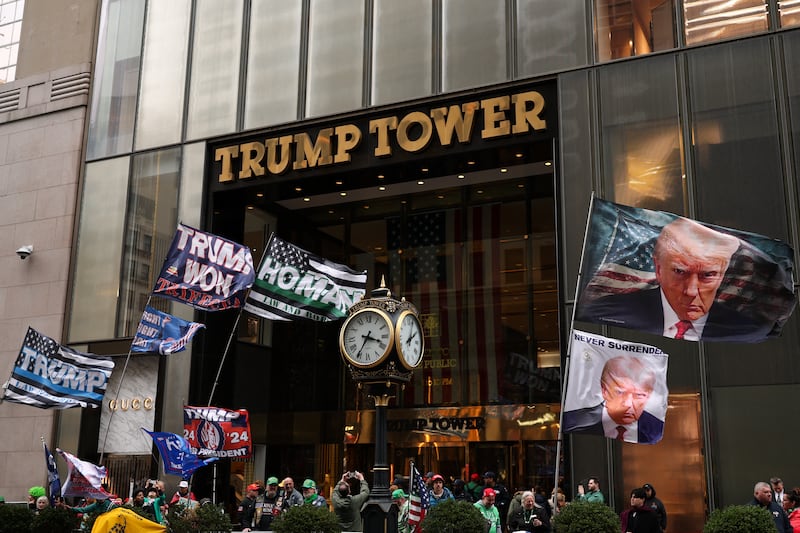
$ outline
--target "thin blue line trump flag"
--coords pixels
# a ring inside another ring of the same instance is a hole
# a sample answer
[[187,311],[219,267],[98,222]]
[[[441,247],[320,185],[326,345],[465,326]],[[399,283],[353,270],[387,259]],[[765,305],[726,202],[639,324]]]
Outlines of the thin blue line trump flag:
[[167,355],[185,350],[186,345],[200,328],[205,328],[204,324],[187,321],[169,314],[157,310],[149,306],[146,306],[131,345],[131,352],[157,353]]
[[779,335],[797,303],[793,287],[793,251],[788,244],[760,235],[702,223],[669,213],[630,207],[595,199],[587,232],[581,284],[575,315],[576,320],[629,328],[677,339],[695,341],[757,342]]
[[633,443],[654,444],[662,439],[667,407],[667,373],[668,355],[657,347],[609,338],[576,330],[572,330],[569,377],[564,406],[562,432],[592,434]]
[[289,321],[302,318],[318,321],[333,321],[345,317],[349,308],[366,293],[366,271],[358,272],[345,265],[338,264],[313,254],[277,237],[274,233],[270,239],[253,287],[249,294],[244,309],[258,316],[273,320]]
[[63,345],[29,327],[9,380],[5,385],[4,400],[29,405],[40,408],[51,408],[62,409],[76,407],[100,407],[115,363],[109,358],[79,352]]
[[180,476],[184,479],[188,479],[196,470],[219,459],[215,457],[203,460],[197,457],[197,455],[191,452],[188,442],[182,437],[176,434],[164,432],[150,432],[142,428],[153,440],[160,453],[163,460],[165,473]]
[[251,253],[248,247],[218,236],[185,225],[179,224],[174,238],[152,293],[184,303],[198,309],[214,311],[241,307],[247,290],[253,283],[255,275]]

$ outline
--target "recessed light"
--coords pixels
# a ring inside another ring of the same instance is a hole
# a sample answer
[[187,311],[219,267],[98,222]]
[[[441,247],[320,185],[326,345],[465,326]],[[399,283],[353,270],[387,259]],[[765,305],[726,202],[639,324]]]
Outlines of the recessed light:
[[444,199],[444,195],[437,195],[437,199]]
[[424,185],[424,181],[421,180],[416,183],[419,185]]
[[427,172],[430,170],[427,168],[422,168],[421,171],[423,172]]
[[310,202],[310,198],[308,197],[304,197],[303,200],[305,202]]
[[260,192],[255,195],[259,198],[260,198],[264,197],[264,193],[263,193]]
[[334,212],[334,210],[330,209],[332,210],[328,210],[328,214],[333,214]]
[[380,191],[385,191],[386,189],[386,187],[385,186],[381,186],[377,189]]
[[340,192],[340,196],[344,197],[348,195],[347,194],[346,192]]
[[365,205],[364,204],[363,209],[369,209],[370,207],[369,205]]
[[520,188],[524,188],[524,184],[518,184],[517,187]]
[[476,190],[477,194],[482,194],[485,192],[482,190],[477,190],[477,192]]
[[500,171],[501,173],[505,173],[509,170],[506,168],[501,168]]
[[335,183],[336,185],[340,186],[344,183],[340,180],[337,180]]
[[254,208],[254,206],[250,205],[248,205],[247,208],[249,210],[253,210]]
[[552,164],[552,162],[551,161],[547,161],[543,164],[546,166],[551,166]]
[[468,161],[467,164],[470,165],[475,165],[475,161]]
[[302,187],[295,187],[295,191],[297,192],[301,192],[302,191]]
[[378,177],[376,178],[380,179],[384,179],[386,177],[382,174],[380,174],[376,176]]
[[465,177],[465,175],[464,174],[460,174],[456,177],[458,177],[458,179],[464,179]]
[[524,157],[524,154],[522,153],[517,153],[516,152],[515,157],[520,158]]

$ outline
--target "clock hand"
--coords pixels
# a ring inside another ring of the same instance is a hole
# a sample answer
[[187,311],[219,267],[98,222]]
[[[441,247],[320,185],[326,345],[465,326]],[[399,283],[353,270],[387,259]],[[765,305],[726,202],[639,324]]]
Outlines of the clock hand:
[[417,333],[415,330],[408,338],[406,341],[406,344],[410,344],[413,339],[416,335]]
[[361,335],[364,340],[356,355],[356,356],[359,360],[361,357],[361,353],[363,349],[367,342],[367,341],[371,340],[371,332],[367,332],[369,333],[366,335]]

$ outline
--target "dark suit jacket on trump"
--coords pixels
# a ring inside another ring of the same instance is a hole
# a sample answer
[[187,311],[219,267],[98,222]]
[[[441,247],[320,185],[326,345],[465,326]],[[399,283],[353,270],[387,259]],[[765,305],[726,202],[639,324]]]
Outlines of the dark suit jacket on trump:
[[[593,407],[563,412],[563,432],[593,434],[602,436],[605,434],[602,422],[602,412],[605,407],[602,403]],[[643,411],[638,421],[637,433],[639,443],[653,444],[659,442],[663,435],[664,422],[646,411]]]
[[[643,331],[663,336],[664,328],[664,320],[660,287],[655,288],[600,297],[586,305],[581,305],[576,312],[576,319]],[[703,329],[701,341],[724,341],[755,342],[763,340],[772,330],[773,323],[758,323],[716,301],[710,309],[707,321]]]

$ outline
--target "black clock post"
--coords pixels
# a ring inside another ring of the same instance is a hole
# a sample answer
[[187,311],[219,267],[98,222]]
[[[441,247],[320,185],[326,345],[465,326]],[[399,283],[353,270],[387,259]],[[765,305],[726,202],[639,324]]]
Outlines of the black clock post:
[[373,471],[373,483],[368,500],[361,510],[364,533],[396,533],[398,508],[391,501],[387,441],[387,410],[390,400],[410,381],[413,369],[420,364],[424,350],[424,341],[416,308],[409,302],[392,298],[391,293],[382,279],[381,287],[372,291],[371,298],[364,298],[352,306],[340,332],[340,352],[360,390],[364,390],[375,403],[375,459]]

